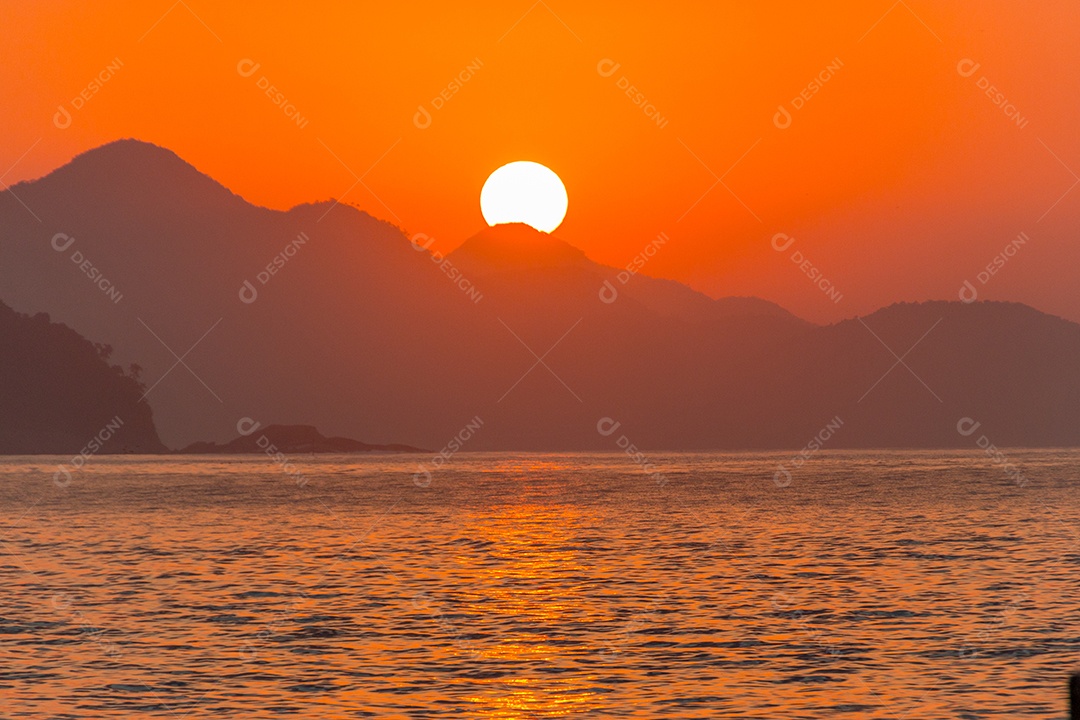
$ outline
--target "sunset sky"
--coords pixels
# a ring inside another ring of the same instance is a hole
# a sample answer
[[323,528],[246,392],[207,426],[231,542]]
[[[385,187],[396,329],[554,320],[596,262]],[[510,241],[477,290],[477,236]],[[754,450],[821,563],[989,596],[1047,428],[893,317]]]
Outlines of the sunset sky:
[[[483,226],[478,197],[487,174],[511,160],[533,160],[554,169],[567,185],[570,211],[556,234],[605,264],[625,266],[661,231],[671,239],[641,272],[686,282],[711,296],[761,295],[813,321],[836,321],[901,300],[956,299],[965,279],[976,285],[980,299],[1008,299],[1080,321],[1080,253],[1075,228],[1080,216],[1080,97],[1073,77],[1080,62],[1080,5],[1071,1],[845,2],[673,3],[575,2],[367,3],[353,10],[288,3],[249,3],[229,8],[204,0],[87,3],[45,0],[0,5],[0,96],[3,100],[0,169],[4,186],[41,176],[83,151],[125,136],[162,144],[253,203],[279,209],[336,196],[400,227],[435,237],[434,249],[449,251]],[[1021,232],[1029,239],[985,285],[976,276]],[[796,251],[843,296],[835,302],[790,257]],[[272,83],[298,122],[259,87]],[[770,240],[780,232],[796,239],[785,251],[774,250]],[[790,127],[773,122],[781,105],[790,114]],[[640,105],[622,89],[628,84],[646,100]],[[423,105],[431,124],[417,127]],[[1005,101],[986,95],[991,84]]]

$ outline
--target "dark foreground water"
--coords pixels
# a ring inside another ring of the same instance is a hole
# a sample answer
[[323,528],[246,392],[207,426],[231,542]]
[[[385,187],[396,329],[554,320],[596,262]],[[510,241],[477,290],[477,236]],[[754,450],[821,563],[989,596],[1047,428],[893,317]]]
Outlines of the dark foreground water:
[[626,455],[459,454],[423,488],[413,483],[419,457],[293,457],[301,482],[264,458],[95,458],[64,487],[54,484],[57,458],[0,459],[0,716],[7,718],[401,717],[894,718],[1064,717],[1064,676],[1080,664],[1080,451],[1012,451],[1007,456],[1029,479],[1023,487],[979,452],[820,453],[782,488],[772,482],[781,454],[695,454],[650,456],[660,475],[648,475]]

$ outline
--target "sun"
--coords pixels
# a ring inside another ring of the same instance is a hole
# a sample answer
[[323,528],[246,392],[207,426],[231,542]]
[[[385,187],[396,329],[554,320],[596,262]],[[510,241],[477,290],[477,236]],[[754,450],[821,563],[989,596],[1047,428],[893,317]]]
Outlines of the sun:
[[481,211],[486,222],[492,226],[505,223],[524,223],[542,232],[549,233],[555,230],[564,219],[569,204],[565,187],[556,173],[543,165],[529,161],[515,161],[500,167],[489,176],[482,189],[480,197]]

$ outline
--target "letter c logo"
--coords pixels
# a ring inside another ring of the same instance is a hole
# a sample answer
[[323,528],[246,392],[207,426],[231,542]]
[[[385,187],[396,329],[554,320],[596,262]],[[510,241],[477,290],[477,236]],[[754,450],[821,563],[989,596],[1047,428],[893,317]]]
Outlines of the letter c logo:
[[[434,241],[435,239],[423,233],[416,233],[411,237],[410,241],[414,249],[418,251],[426,251]],[[420,240],[426,240],[423,245],[420,244]]]
[[969,417],[963,417],[957,423],[957,430],[959,434],[966,437],[971,436],[982,425]]
[[74,241],[74,238],[64,233],[58,233],[53,236],[51,243],[52,247],[58,252],[62,252],[68,249]]
[[426,468],[420,465],[420,471],[413,475],[413,482],[417,487],[424,488],[428,487],[432,481],[432,473]]
[[257,299],[258,291],[247,279],[244,283],[239,292],[239,297],[242,302],[246,304],[251,304]]
[[773,121],[775,126],[780,129],[787,129],[792,124],[792,117],[788,110],[782,105],[778,106],[778,112],[774,116]]
[[[771,242],[773,249],[779,252],[783,252],[793,244],[794,238],[784,233],[777,233],[772,238]],[[786,241],[782,245],[778,244],[778,240]]]
[[962,59],[957,66],[957,70],[960,75],[965,78],[970,77],[981,67],[981,64],[969,59]]
[[62,466],[58,466],[58,471],[53,476],[53,483],[59,487],[66,488],[72,481],[71,473],[67,469],[67,468],[61,465]]
[[792,481],[792,476],[789,470],[784,465],[780,465],[772,478],[774,483],[778,488],[789,487]]
[[780,592],[773,596],[771,604],[776,611],[782,612],[791,606],[793,598],[785,592]]
[[599,292],[599,296],[601,301],[607,304],[610,304],[615,302],[618,296],[618,292],[614,285],[609,280],[605,280],[604,283]]
[[969,281],[965,280],[964,284],[959,291],[959,297],[962,302],[969,304],[973,302],[977,299],[978,293],[975,287]]
[[236,425],[237,431],[241,436],[249,436],[261,427],[261,423],[255,421],[247,416],[239,420]]
[[53,121],[55,126],[59,129],[67,129],[72,123],[72,118],[66,107],[62,106],[58,106],[58,110],[54,115]]
[[621,67],[621,63],[617,63],[613,60],[605,58],[600,61],[597,66],[597,70],[598,74],[605,78],[610,77]]
[[622,424],[609,417],[604,417],[599,420],[597,424],[597,430],[600,435],[607,437],[612,435]]
[[432,123],[432,118],[430,114],[423,105],[419,105],[417,113],[414,114],[413,122],[415,126],[420,129],[427,129]]
[[237,71],[241,76],[246,78],[252,76],[261,66],[261,64],[257,63],[250,59],[242,59],[237,66]]

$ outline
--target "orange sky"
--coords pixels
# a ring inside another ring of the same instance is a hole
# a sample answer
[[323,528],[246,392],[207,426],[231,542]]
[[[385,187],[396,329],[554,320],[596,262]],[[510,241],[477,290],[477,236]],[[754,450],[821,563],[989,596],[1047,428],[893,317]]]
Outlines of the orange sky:
[[[715,3],[538,2],[396,3],[338,9],[295,3],[140,2],[44,0],[0,5],[0,96],[3,100],[0,169],[5,184],[42,175],[82,151],[124,136],[162,144],[254,203],[283,209],[302,202],[341,197],[408,230],[436,237],[434,249],[450,250],[483,225],[477,198],[486,175],[509,160],[527,159],[547,164],[564,179],[571,202],[559,234],[599,262],[625,266],[661,231],[671,239],[642,272],[681,280],[713,296],[751,294],[772,299],[806,318],[828,322],[902,300],[954,298],[966,278],[977,284],[980,299],[1015,299],[1080,322],[1080,251],[1074,229],[1080,217],[1080,189],[1067,193],[1080,176],[1079,7],[1073,0],[928,2],[825,2],[815,9],[798,2]],[[1031,238],[984,287],[975,277],[1021,231]],[[843,295],[834,303],[790,258],[797,250]],[[300,128],[260,88],[261,78],[274,85],[304,120]],[[798,109],[791,102],[830,64],[839,69]],[[665,121],[660,128],[620,87],[632,83]],[[1024,121],[1021,128],[978,85],[997,86]],[[440,108],[431,102],[469,65],[478,68]],[[72,101],[110,64],[120,67],[85,103]],[[769,245],[778,232],[796,239],[783,253]],[[787,129],[773,123],[780,104],[792,115]],[[413,123],[420,104],[431,113],[429,128]],[[969,78],[956,69],[965,58],[981,64]],[[69,128],[53,123],[60,105],[72,115]],[[249,78],[236,69],[247,58],[260,65]],[[606,58],[620,64],[608,78],[597,70]]]

